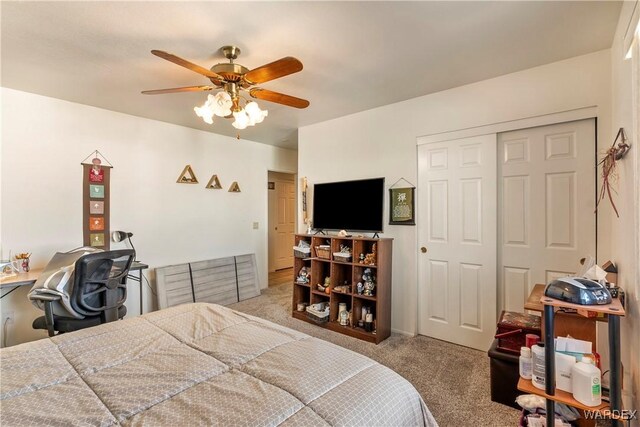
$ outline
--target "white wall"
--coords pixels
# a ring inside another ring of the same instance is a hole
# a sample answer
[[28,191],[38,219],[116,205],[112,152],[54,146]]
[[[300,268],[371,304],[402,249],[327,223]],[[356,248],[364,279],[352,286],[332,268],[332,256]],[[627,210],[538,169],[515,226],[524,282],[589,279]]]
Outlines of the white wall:
[[[611,126],[610,117],[610,51],[606,50],[456,88],[301,128],[299,132],[298,164],[300,177],[308,177],[310,186],[318,182],[384,176],[388,186],[402,176],[415,184],[417,180],[417,160],[416,137],[492,124],[581,108],[595,106],[598,116],[598,138],[600,142],[609,140]],[[385,225],[385,236],[394,238],[392,310],[392,330],[412,334],[417,333],[417,262],[418,250],[417,227]],[[606,207],[599,214],[600,218],[599,243],[608,248],[608,211]],[[304,225],[299,222],[299,230],[304,231]]]
[[[640,282],[638,243],[638,225],[634,226],[634,218],[637,222],[640,208],[636,194],[639,190],[640,139],[638,135],[639,115],[638,90],[635,86],[636,97],[634,101],[632,79],[640,80],[638,75],[640,68],[636,68],[634,77],[633,62],[640,65],[640,60],[637,56],[640,51],[636,48],[636,58],[624,60],[623,39],[629,25],[633,8],[635,2],[625,2],[622,8],[616,33],[611,51],[613,101],[612,106],[612,128],[607,143],[612,144],[614,135],[620,127],[624,127],[632,148],[627,156],[619,163],[616,202],[620,217],[611,216],[611,257],[619,268],[619,284],[627,293],[627,316],[622,322],[622,340],[623,350],[622,355],[625,368],[625,380],[627,391],[623,396],[626,408],[640,410]],[[636,425],[640,425],[640,420],[636,420]]]
[[[3,88],[2,92],[1,241],[3,252],[33,252],[32,264],[35,268],[44,266],[55,251],[64,251],[82,245],[82,168],[79,162],[97,148],[114,165],[111,181],[111,229],[131,231],[139,259],[153,267],[244,253],[256,252],[261,286],[267,287],[267,170],[296,172],[296,152],[249,141],[239,140],[206,132]],[[31,319],[43,314],[26,303],[26,287],[2,299],[2,311],[13,310],[17,320],[8,333],[8,344],[14,344],[45,335],[31,330]],[[191,164],[200,183],[196,185],[177,184],[176,179],[186,164]],[[127,304],[130,314],[138,314],[138,285],[131,282]],[[223,190],[212,190],[203,188],[214,173],[220,177]],[[145,311],[153,308],[152,294],[146,288]],[[238,181],[242,193],[231,193],[227,191],[233,181]],[[252,229],[252,222],[260,222],[259,230]],[[212,126],[228,126],[228,123],[218,122]]]

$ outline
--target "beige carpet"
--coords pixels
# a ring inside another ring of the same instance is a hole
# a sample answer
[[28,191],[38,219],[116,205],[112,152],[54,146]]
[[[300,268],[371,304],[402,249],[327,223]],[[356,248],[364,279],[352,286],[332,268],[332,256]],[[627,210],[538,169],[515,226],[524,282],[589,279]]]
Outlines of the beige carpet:
[[413,384],[424,399],[440,426],[504,426],[513,427],[518,425],[519,411],[490,401],[489,368],[489,360],[486,352],[482,352],[422,336],[413,338],[395,334],[380,344],[375,345],[312,325],[290,317],[292,285],[289,280],[285,283],[276,284],[263,291],[261,296],[232,305],[229,307],[247,313],[331,342],[365,355],[394,370]]

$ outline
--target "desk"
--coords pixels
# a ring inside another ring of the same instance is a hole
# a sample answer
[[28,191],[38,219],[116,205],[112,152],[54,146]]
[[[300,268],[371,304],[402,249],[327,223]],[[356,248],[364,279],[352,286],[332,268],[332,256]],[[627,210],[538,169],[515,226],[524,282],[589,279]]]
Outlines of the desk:
[[130,272],[135,271],[139,271],[138,277],[132,274],[128,274],[127,278],[139,282],[139,314],[143,314],[143,274],[142,270],[150,268],[148,265],[137,261],[134,261],[129,271]]
[[[10,290],[0,295],[0,299],[1,299],[22,286],[32,286],[36,281],[44,269],[32,269],[31,271],[0,279],[0,289],[5,291],[5,288],[11,288]],[[138,275],[129,274],[127,278],[138,282],[140,291],[140,314],[143,314],[143,275],[142,270],[150,268],[148,265],[137,261],[134,261],[131,266],[129,271],[139,271]]]

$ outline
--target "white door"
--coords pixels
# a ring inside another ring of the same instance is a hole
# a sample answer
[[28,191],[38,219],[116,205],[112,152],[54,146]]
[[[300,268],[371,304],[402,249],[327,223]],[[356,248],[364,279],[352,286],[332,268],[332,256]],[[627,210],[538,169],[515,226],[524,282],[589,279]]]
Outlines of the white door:
[[418,197],[419,231],[418,244],[427,251],[419,251],[419,333],[458,344],[482,350],[488,350],[495,334],[497,288],[496,277],[497,255],[496,206],[497,169],[496,162],[496,135],[492,134],[423,145],[418,148],[418,168],[419,174]]
[[295,223],[296,197],[295,183],[286,181],[275,181],[276,193],[276,200],[277,208],[275,230],[275,241],[274,266],[276,270],[293,267],[293,252]]
[[595,173],[595,123],[591,119],[501,133],[498,137],[499,177],[499,270],[500,308],[520,312],[534,284],[546,284],[555,278],[575,273],[580,268],[579,259],[588,255],[596,256]]

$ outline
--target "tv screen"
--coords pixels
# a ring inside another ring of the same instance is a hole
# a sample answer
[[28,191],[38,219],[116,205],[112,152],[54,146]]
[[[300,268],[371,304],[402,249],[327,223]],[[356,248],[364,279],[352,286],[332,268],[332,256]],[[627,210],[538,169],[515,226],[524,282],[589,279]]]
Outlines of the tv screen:
[[314,229],[374,232],[383,232],[384,182],[384,178],[325,183],[314,185],[313,194],[313,225]]

